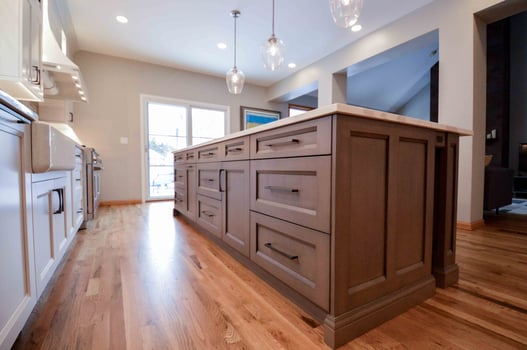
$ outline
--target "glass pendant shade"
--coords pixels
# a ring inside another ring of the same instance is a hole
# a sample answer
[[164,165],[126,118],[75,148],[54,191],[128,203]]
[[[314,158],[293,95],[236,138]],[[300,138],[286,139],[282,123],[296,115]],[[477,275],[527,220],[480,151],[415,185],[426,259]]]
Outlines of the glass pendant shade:
[[340,27],[347,28],[351,27],[357,22],[362,10],[363,4],[363,0],[329,0],[330,8],[333,19],[336,25]]
[[234,94],[239,94],[242,92],[245,80],[245,76],[243,72],[237,69],[236,62],[236,21],[241,13],[237,10],[231,11],[231,15],[234,19],[234,64],[233,68],[229,69],[226,74],[226,81],[229,93]]
[[261,51],[264,64],[264,67],[272,71],[278,70],[284,61],[285,46],[283,42],[273,34],[261,47]]
[[227,71],[226,76],[226,81],[229,93],[234,94],[239,94],[242,92],[244,85],[245,80],[245,76],[243,72],[242,71],[237,69],[237,67],[234,67]]

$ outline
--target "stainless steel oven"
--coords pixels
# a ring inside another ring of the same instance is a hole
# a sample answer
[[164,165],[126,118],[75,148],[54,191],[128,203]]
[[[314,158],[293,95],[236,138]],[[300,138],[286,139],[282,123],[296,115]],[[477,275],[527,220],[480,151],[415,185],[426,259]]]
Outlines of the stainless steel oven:
[[99,205],[101,182],[101,175],[103,168],[103,163],[101,158],[94,148],[87,147],[84,149],[86,164],[86,202],[85,221],[96,218]]

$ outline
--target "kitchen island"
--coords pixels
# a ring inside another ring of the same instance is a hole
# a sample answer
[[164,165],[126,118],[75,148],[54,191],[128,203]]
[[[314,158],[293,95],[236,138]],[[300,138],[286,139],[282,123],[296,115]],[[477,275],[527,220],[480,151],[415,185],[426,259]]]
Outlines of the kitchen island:
[[226,137],[175,152],[175,215],[181,214],[268,282],[324,324],[325,342],[332,347],[337,347],[432,296],[437,286],[445,288],[458,280],[458,270],[455,260],[455,238],[459,136],[471,135],[470,131],[383,112],[341,104],[335,104],[282,120],[232,134]]

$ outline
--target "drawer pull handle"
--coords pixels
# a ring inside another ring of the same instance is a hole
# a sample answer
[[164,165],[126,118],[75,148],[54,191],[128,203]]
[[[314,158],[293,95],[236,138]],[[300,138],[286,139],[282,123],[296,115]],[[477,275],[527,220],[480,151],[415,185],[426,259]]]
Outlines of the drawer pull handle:
[[76,154],[75,157],[79,158],[83,158],[82,157],[80,154]]
[[202,215],[203,214],[208,217],[213,217],[216,215],[208,211],[202,211]]
[[276,186],[266,186],[263,188],[272,191],[281,192],[285,192],[298,193],[299,191],[299,189],[291,188]]
[[183,202],[183,199],[176,198],[175,201],[178,202]]
[[184,160],[184,157],[180,156],[178,157],[176,157],[176,159],[177,161]]
[[226,151],[228,152],[239,152],[243,150],[242,148],[238,147],[236,148],[231,148]]
[[212,178],[207,178],[209,179],[204,179],[209,182],[213,182],[216,180]]
[[300,258],[296,255],[292,255],[284,252],[272,246],[272,243],[265,243],[264,246],[277,253],[291,260],[297,260]]
[[192,165],[188,165],[187,168],[190,169],[194,167]]
[[187,158],[188,159],[193,159],[194,157],[193,153],[192,155],[188,155]]
[[183,176],[185,175],[179,175],[176,177],[181,178],[185,177]]
[[215,155],[215,153],[213,152],[207,152],[209,153],[204,153],[203,156],[206,157],[211,157]]
[[277,143],[271,144],[267,144],[268,147],[284,146],[286,145],[295,144],[299,144],[300,142],[300,140],[296,139],[290,139],[292,140]]

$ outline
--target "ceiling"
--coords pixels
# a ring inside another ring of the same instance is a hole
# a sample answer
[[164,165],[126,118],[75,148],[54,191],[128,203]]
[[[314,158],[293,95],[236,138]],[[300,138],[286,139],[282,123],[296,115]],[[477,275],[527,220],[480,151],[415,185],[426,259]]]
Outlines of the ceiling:
[[[271,35],[272,5],[271,0],[121,0],[57,0],[63,22],[68,23],[75,35],[78,49],[103,54],[131,59],[223,77],[226,71],[233,66],[233,20],[229,12],[236,8],[242,12],[238,20],[237,65],[245,74],[247,83],[268,86],[282,79],[331,53],[429,3],[434,0],[365,0],[362,14],[359,20],[364,29],[356,33],[340,28],[333,24],[327,0],[275,0],[275,33],[286,45],[285,65],[278,71],[272,72],[264,69],[260,55],[260,45]],[[120,24],[114,19],[118,15],[125,15],[130,21],[126,24]],[[227,50],[220,50],[216,46],[219,41],[228,44]],[[290,62],[296,63],[296,68],[291,69],[286,66]]]

